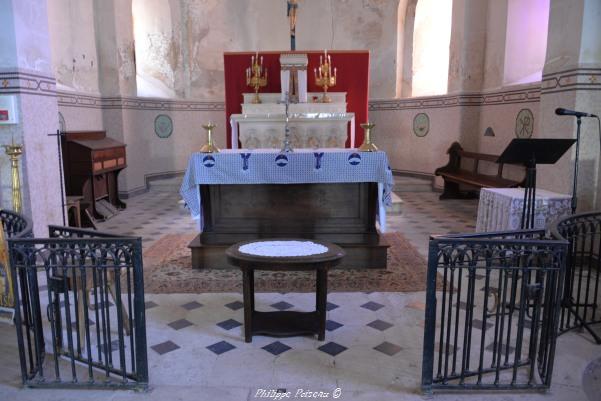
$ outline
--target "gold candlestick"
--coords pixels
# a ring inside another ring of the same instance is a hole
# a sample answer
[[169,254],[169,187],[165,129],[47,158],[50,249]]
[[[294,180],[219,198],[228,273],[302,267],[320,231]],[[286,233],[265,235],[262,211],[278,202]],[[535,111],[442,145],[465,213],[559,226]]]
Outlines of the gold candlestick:
[[246,81],[247,85],[253,88],[255,92],[255,96],[251,102],[255,104],[262,103],[258,93],[260,88],[266,86],[268,81],[267,74],[267,70],[263,66],[263,56],[261,56],[259,63],[259,56],[257,51],[256,56],[251,56],[251,67],[246,68]]
[[375,127],[374,123],[367,122],[362,124],[361,125],[365,132],[363,144],[359,147],[359,151],[366,152],[373,152],[378,151],[378,150],[377,146],[373,143],[371,141],[371,130]]
[[328,88],[336,85],[337,71],[334,67],[334,74],[332,74],[331,60],[331,56],[327,54],[327,49],[324,53],[324,57],[320,56],[320,64],[319,69],[314,69],[315,82],[317,86],[323,87],[323,95],[320,102],[327,103],[332,101],[330,97],[327,94]]
[[0,270],[4,269],[4,279],[0,273],[0,308],[14,308],[14,296],[13,291],[12,276],[9,264],[10,262],[3,228],[0,224]]
[[207,132],[207,143],[201,147],[200,152],[203,153],[218,153],[220,152],[219,148],[215,145],[213,143],[212,137],[212,133],[213,129],[217,126],[214,123],[210,122],[207,124],[202,126]]
[[13,210],[18,213],[22,213],[22,203],[20,183],[19,164],[19,158],[23,151],[23,145],[15,145],[14,143],[10,145],[4,145],[5,150],[6,154],[10,157],[11,164],[12,180],[12,190]]

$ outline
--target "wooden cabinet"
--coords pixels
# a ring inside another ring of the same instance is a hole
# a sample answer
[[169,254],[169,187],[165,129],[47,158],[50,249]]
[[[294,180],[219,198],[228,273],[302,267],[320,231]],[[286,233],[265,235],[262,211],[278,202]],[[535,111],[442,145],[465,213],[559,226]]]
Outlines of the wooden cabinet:
[[125,144],[107,137],[105,131],[82,131],[78,132],[66,132],[62,139],[62,147],[66,196],[82,196],[82,210],[86,210],[93,219],[103,219],[104,215],[98,212],[97,201],[105,200],[117,209],[123,209],[127,206],[119,199],[118,188],[118,173],[127,166],[126,159]]

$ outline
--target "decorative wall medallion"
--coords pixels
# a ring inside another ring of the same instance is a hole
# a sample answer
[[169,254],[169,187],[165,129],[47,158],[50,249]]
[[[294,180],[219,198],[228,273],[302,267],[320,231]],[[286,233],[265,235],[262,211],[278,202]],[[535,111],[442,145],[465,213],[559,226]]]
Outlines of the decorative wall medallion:
[[428,115],[425,113],[418,113],[413,120],[413,130],[414,134],[418,137],[423,137],[427,135],[429,131],[430,124]]
[[484,136],[494,137],[495,136],[494,129],[493,131],[492,127],[487,127],[484,133]]
[[529,138],[532,136],[534,127],[534,119],[532,111],[526,108],[519,111],[516,118],[515,134],[517,138]]
[[58,114],[59,130],[59,132],[62,133],[66,132],[67,128],[66,127],[66,123],[64,117],[60,111]]
[[173,131],[173,123],[171,118],[167,115],[163,114],[159,114],[155,119],[154,123],[154,127],[156,135],[161,138],[166,138],[170,137]]

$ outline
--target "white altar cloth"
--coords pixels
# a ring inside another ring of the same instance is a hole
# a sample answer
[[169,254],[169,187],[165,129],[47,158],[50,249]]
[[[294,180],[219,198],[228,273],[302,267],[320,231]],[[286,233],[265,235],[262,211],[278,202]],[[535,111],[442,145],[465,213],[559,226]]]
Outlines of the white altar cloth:
[[378,183],[378,218],[381,232],[386,232],[386,207],[392,204],[391,196],[394,183],[386,152],[360,152],[355,149],[329,149],[296,149],[291,153],[280,153],[272,149],[228,149],[215,154],[193,153],[190,157],[187,169],[181,186],[180,193],[194,218],[199,220],[200,229],[202,230],[202,203],[198,186],[202,184],[290,184],[313,183],[345,183],[374,182]]
[[[476,229],[477,232],[488,232],[495,231],[516,230],[520,229],[523,205],[524,188],[483,188],[480,193]],[[534,228],[543,229],[550,222],[571,213],[571,196],[557,193],[541,189],[536,189]]]

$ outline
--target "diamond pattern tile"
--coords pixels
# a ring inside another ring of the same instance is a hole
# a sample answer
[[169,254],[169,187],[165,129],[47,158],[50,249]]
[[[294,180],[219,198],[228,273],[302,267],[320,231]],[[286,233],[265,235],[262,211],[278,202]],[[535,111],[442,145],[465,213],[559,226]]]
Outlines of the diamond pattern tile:
[[202,304],[195,301],[192,301],[185,304],[181,305],[181,307],[189,311],[192,310],[199,308],[203,306]]
[[240,309],[243,308],[244,304],[242,302],[238,301],[233,301],[235,302],[232,302],[224,305],[228,308],[235,311]]
[[147,310],[158,306],[159,305],[152,301],[146,301],[145,304],[145,309],[147,309]]
[[370,301],[362,305],[361,306],[361,307],[372,311],[376,311],[384,307],[385,306],[381,304],[376,302]]
[[373,348],[374,349],[387,355],[392,356],[396,354],[402,350],[402,347],[399,346],[395,344],[386,341]]
[[[109,350],[111,352],[113,352],[119,350],[119,340],[114,340],[110,343]],[[105,347],[103,343],[100,347],[100,352],[103,353],[104,353]],[[127,347],[127,341],[124,341],[124,347]]]
[[234,328],[238,327],[242,325],[243,324],[233,319],[229,319],[218,323],[216,325],[226,330],[230,330]]
[[225,341],[221,341],[221,342],[216,343],[206,347],[208,349],[214,353],[218,355],[220,355],[224,353],[232,350],[236,348],[235,346]]
[[[478,329],[483,330],[483,326],[483,321],[478,319],[474,319],[473,322],[473,326]],[[488,330],[490,328],[494,326],[494,324],[489,322],[486,323],[486,327],[484,330]]]
[[326,305],[326,310],[329,311],[333,310],[339,307],[339,305],[337,305],[331,302],[327,302]]
[[171,341],[168,341],[161,343],[151,346],[151,349],[158,353],[159,355],[163,355],[170,352],[174,351],[180,348],[181,347]]
[[[493,352],[495,348],[495,346],[494,342],[492,343],[491,343],[487,346],[484,348],[488,351]],[[504,342],[503,344],[500,351],[501,355],[505,355],[507,348],[506,350],[506,345]],[[510,345],[509,348],[509,354],[512,354],[514,351],[515,349],[516,348]],[[498,344],[495,345],[498,347]]]
[[261,348],[272,354],[277,356],[278,355],[291,349],[291,347],[287,346],[287,345],[280,342],[281,341],[276,341]]
[[333,331],[343,326],[343,324],[341,324],[335,321],[331,320],[326,320],[326,330],[329,331]]
[[391,323],[377,319],[367,324],[367,326],[368,326],[380,331],[384,331],[388,329],[394,325]]
[[178,320],[177,320],[168,324],[168,326],[175,330],[180,330],[182,329],[193,325],[194,324],[186,319],[180,319]]
[[276,309],[281,311],[289,309],[293,307],[294,305],[284,301],[282,301],[269,305],[272,307]]
[[317,348],[319,349],[319,350],[332,356],[335,356],[348,349],[348,348],[344,346],[334,342],[329,342]]

